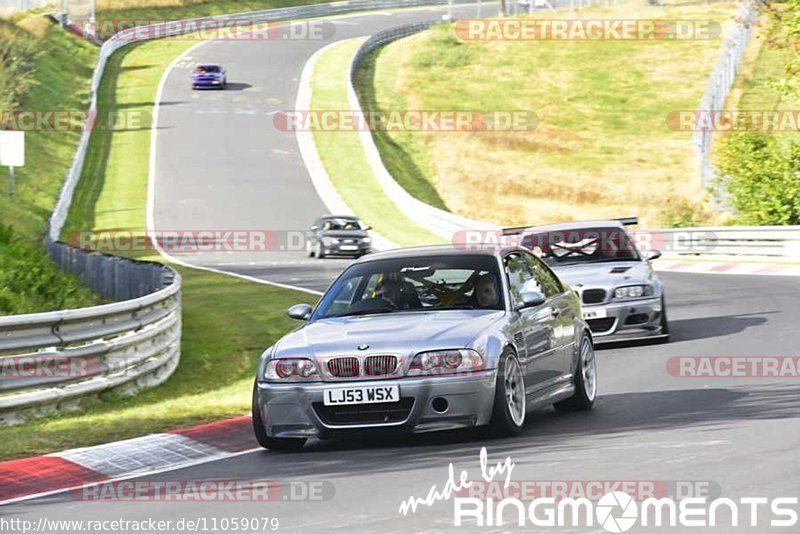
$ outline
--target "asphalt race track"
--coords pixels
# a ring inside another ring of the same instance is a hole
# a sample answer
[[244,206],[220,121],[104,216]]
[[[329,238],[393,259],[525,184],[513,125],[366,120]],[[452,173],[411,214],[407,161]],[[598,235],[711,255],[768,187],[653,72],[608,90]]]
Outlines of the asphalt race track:
[[[300,77],[305,64],[315,51],[335,41],[366,35],[401,24],[442,18],[443,10],[434,8],[365,15],[352,15],[324,22],[334,27],[334,36],[323,39],[209,42],[194,50],[172,70],[163,90],[158,120],[158,137],[153,219],[155,230],[193,229],[198,230],[266,230],[277,233],[279,247],[290,248],[287,234],[307,231],[315,219],[328,212],[312,183],[298,149],[295,132],[278,130],[272,122],[276,112],[294,109]],[[184,261],[281,283],[321,291],[348,262],[342,259],[318,260],[307,256],[304,250],[279,250],[268,252],[243,252],[182,255]],[[219,62],[227,66],[229,87],[224,91],[192,91],[189,83],[190,61]]]
[[[593,480],[689,482],[731,498],[794,496],[800,495],[800,379],[716,379],[672,377],[667,371],[667,359],[677,356],[791,356],[800,344],[798,278],[782,277],[663,273],[674,340],[667,344],[613,347],[598,351],[600,398],[594,412],[568,415],[546,410],[531,414],[523,437],[494,441],[465,432],[354,442],[313,441],[299,454],[258,451],[148,478],[155,480],[231,479],[236,480],[329,481],[335,492],[324,501],[112,503],[76,501],[64,493],[2,508],[0,515],[27,518],[92,519],[279,518],[281,531],[405,532],[455,530],[451,502],[440,502],[404,517],[397,512],[402,501],[410,496],[425,497],[433,484],[441,488],[448,476],[448,462],[468,471],[471,479],[480,479],[479,450],[486,446],[491,464],[510,456],[515,464],[513,480],[585,481]],[[175,68],[165,85],[159,123],[155,218],[156,228],[304,230],[325,210],[305,172],[293,133],[276,131],[269,113],[293,108],[300,71],[313,52],[330,41],[278,41],[260,42],[216,42],[200,46],[186,59],[225,63],[231,88],[227,91],[194,93],[189,89],[187,68]],[[183,257],[185,261],[320,291],[347,261],[308,259],[303,251],[277,251],[270,254],[235,254]],[[390,26],[439,16],[440,9],[345,17],[337,25],[334,40],[370,34]],[[638,527],[632,531],[697,532],[698,528],[645,529]],[[597,524],[593,530],[558,528],[551,532],[605,532]],[[740,527],[732,532],[765,532],[765,527]],[[731,532],[723,525],[710,532]]]

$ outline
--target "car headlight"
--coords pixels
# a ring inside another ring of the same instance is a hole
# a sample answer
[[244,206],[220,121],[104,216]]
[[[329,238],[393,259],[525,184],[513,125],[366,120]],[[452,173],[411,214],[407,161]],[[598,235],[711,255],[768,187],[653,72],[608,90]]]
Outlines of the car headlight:
[[325,246],[330,246],[334,244],[336,244],[340,241],[336,238],[328,237],[324,237],[323,236],[322,241]]
[[614,292],[614,298],[619,299],[628,299],[645,297],[653,295],[653,290],[651,286],[647,285],[633,285],[629,286],[617,287]]
[[453,350],[443,350],[418,353],[414,358],[407,374],[411,376],[446,374],[477,371],[484,368],[484,362],[482,357],[477,351],[469,349],[455,349]]
[[282,358],[270,360],[265,367],[264,378],[268,380],[281,381],[314,381],[319,380],[319,373],[315,362],[306,358]]
[[362,238],[362,243],[366,244],[370,244],[372,241],[373,240],[369,237]]

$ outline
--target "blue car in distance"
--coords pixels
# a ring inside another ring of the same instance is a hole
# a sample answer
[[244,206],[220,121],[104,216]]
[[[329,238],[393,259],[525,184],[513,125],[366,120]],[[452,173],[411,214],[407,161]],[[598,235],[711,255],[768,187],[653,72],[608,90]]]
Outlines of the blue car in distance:
[[203,64],[196,67],[192,74],[192,89],[207,88],[214,88],[225,89],[227,81],[225,68],[219,64]]

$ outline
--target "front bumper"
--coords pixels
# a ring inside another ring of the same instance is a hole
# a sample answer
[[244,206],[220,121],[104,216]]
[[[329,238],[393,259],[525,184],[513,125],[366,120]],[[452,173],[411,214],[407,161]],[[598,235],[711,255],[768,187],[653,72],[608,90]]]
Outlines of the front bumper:
[[336,243],[338,244],[324,245],[322,247],[323,253],[326,255],[363,255],[371,252],[371,244],[352,244]]
[[[271,437],[325,437],[362,432],[384,432],[397,431],[415,433],[478,426],[489,423],[493,406],[496,372],[490,370],[468,375],[444,376],[390,380],[280,384],[258,381],[257,386],[257,400],[266,433]],[[377,385],[383,384],[399,384],[401,402],[378,405],[359,404],[342,407],[347,413],[346,417],[337,416],[331,409],[324,407],[323,392],[326,388],[368,384]],[[447,400],[448,409],[441,414],[433,409],[433,400],[440,397]],[[352,421],[354,415],[364,419],[356,423]],[[358,409],[368,410],[359,414]]]
[[198,88],[209,87],[207,88],[216,87],[222,87],[222,79],[215,79],[213,80],[193,80],[192,83],[194,88]]
[[663,310],[660,297],[643,299],[592,305],[583,305],[582,309],[586,320],[590,327],[595,343],[613,342],[663,337],[666,333],[662,333],[661,322]]

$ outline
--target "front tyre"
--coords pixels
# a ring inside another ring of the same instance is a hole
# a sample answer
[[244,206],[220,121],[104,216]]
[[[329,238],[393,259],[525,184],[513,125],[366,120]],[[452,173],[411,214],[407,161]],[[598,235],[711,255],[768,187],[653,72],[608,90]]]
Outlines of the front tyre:
[[266,449],[277,451],[296,451],[302,449],[307,440],[304,438],[273,438],[268,436],[264,427],[259,404],[257,397],[257,384],[254,384],[252,403],[252,419],[255,436],[259,445]]
[[579,348],[578,362],[573,377],[573,381],[575,392],[573,396],[563,401],[558,402],[554,404],[555,409],[562,412],[571,411],[579,411],[588,410],[592,408],[596,399],[597,393],[597,375],[595,354],[592,342],[588,333],[584,332]]
[[506,349],[500,357],[496,381],[493,413],[489,424],[492,434],[503,437],[518,435],[522,433],[526,416],[526,400],[524,374],[520,363],[515,353],[510,349]]

